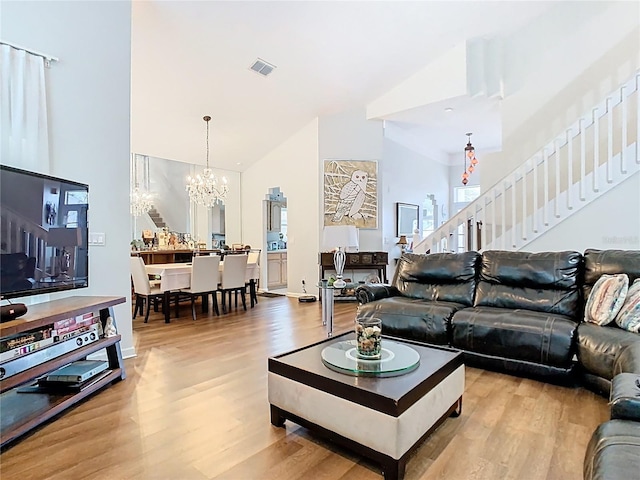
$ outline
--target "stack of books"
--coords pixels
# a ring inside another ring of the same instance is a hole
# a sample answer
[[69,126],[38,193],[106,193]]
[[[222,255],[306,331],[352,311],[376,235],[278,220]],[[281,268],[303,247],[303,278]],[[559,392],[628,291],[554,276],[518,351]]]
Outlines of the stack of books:
[[0,363],[2,363],[27,354],[55,343],[55,339],[53,333],[53,328],[49,326],[44,327],[6,337],[0,341]]
[[92,313],[86,313],[86,314],[73,317],[55,322],[53,326],[53,333],[57,341],[62,341],[82,334],[91,330],[96,326],[100,329],[101,326],[100,319]]
[[53,324],[25,332],[3,338],[0,342],[0,364],[34,352],[41,349],[58,342],[66,340],[93,330],[99,333],[100,329],[100,319],[92,313],[85,314],[58,321]]

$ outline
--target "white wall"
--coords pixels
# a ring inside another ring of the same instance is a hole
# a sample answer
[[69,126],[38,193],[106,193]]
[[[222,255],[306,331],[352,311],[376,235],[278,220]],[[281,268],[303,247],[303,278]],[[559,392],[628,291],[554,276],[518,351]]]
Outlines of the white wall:
[[628,78],[640,65],[640,50],[638,46],[640,15],[640,2],[563,2],[550,12],[519,31],[505,42],[505,98],[501,104],[503,132],[503,153],[483,169],[483,191],[530,157],[611,91]]
[[466,44],[462,42],[444,53],[422,69],[372,102],[367,107],[367,118],[381,118],[387,115],[447,99],[467,94],[467,51]]
[[[302,278],[306,282],[309,293],[313,293],[313,289],[308,287],[315,285],[318,279],[319,224],[318,219],[320,192],[320,172],[318,166],[318,120],[316,118],[242,174],[242,242],[250,245],[255,248],[262,248],[261,271],[261,286],[266,286],[266,213],[264,203],[270,188],[279,187],[287,199],[288,227],[287,261],[288,269],[288,291],[294,293],[302,293]],[[227,212],[227,224],[229,224],[229,212]]]
[[90,184],[89,232],[103,232],[106,236],[106,245],[89,247],[89,288],[45,296],[22,298],[24,302],[41,301],[74,295],[105,295],[126,297],[126,304],[114,307],[118,328],[122,336],[121,348],[125,356],[136,355],[132,337],[129,260],[130,225],[129,198],[131,2],[127,1],[110,2],[1,2],[0,7],[0,28],[3,40],[50,54],[61,59],[47,71],[51,162],[49,174]]
[[574,250],[581,252],[588,248],[605,249],[635,249],[640,250],[640,174],[636,173],[618,186],[595,200],[590,204],[532,242],[525,246],[523,250],[536,252],[543,251]]
[[[398,238],[395,231],[396,221],[396,202],[420,205],[420,229],[422,230],[423,203],[429,194],[434,194],[438,205],[438,217],[441,218],[442,206],[449,203],[449,167],[410,149],[394,140],[393,136],[388,134],[391,129],[385,128],[383,161],[380,169],[383,174],[384,208],[385,222],[383,230],[383,249],[390,253],[390,258],[399,258],[401,253],[400,249],[396,244]],[[390,260],[390,271],[394,270],[394,261]]]
[[[361,251],[380,251],[383,247],[383,230],[389,218],[385,210],[384,177],[384,172],[381,167],[383,154],[383,125],[382,121],[366,119],[365,107],[320,117],[318,132],[319,160],[318,169],[322,172],[324,159],[341,160],[378,160],[378,229],[359,229],[359,242]],[[320,202],[317,212],[318,221],[322,223],[323,215],[323,206]],[[322,174],[320,174],[319,195],[322,203]],[[319,233],[324,226],[319,223]]]
[[[360,229],[360,251],[388,251],[391,259],[400,255],[395,234],[395,203],[400,202],[422,204],[427,194],[433,193],[446,204],[448,193],[448,167],[405,147],[389,138],[384,138],[383,122],[366,120],[364,109],[355,109],[321,117],[301,130],[242,174],[243,241],[253,246],[260,245],[265,248],[265,225],[263,201],[270,188],[279,187],[287,198],[288,218],[288,291],[301,294],[301,278],[305,279],[308,285],[316,284],[318,273],[318,256],[322,227],[322,171],[324,159],[378,160],[378,180],[379,216],[377,229]],[[346,271],[351,278],[359,279],[368,273]],[[262,283],[266,278],[266,262],[262,261]],[[392,276],[395,263],[391,260],[387,275]]]

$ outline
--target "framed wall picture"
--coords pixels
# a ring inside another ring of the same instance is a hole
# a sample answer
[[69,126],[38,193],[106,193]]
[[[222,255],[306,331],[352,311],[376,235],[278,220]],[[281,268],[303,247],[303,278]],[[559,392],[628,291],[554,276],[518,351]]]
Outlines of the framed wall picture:
[[396,203],[396,237],[399,237],[403,235],[411,237],[414,231],[419,228],[419,206],[417,205],[402,203]]
[[323,188],[324,202],[324,226],[337,225],[354,225],[358,228],[371,229],[377,229],[378,211],[377,182],[377,161],[337,160],[324,160]]

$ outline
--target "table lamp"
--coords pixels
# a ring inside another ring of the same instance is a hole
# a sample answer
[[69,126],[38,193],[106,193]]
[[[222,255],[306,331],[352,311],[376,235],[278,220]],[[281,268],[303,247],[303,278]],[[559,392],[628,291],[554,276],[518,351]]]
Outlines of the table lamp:
[[346,255],[342,248],[351,247],[358,247],[359,243],[358,238],[358,229],[353,225],[337,225],[335,226],[326,226],[323,231],[323,242],[324,248],[332,249],[337,248],[334,254],[334,266],[337,278],[333,284],[334,288],[344,288],[346,284],[343,279],[343,272],[345,264]]
[[397,244],[401,246],[401,250],[403,254],[404,253],[406,248],[406,246],[408,243],[406,236],[407,235],[401,235]]

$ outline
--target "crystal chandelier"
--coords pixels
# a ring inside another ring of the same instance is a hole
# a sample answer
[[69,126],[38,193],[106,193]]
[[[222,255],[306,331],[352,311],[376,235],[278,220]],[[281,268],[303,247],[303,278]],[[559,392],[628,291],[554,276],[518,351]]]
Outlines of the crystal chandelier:
[[[465,133],[468,137],[468,142],[464,150],[465,152],[465,169],[462,175],[462,181],[463,185],[467,185],[469,176],[474,170],[478,162],[478,161],[475,155],[475,150],[471,143],[470,138],[473,133]],[[469,162],[469,167],[467,167],[467,159]]]
[[210,116],[204,116],[203,118],[207,125],[206,132],[206,167],[201,175],[199,174],[194,177],[188,176],[186,188],[191,201],[209,208],[225,200],[228,192],[227,180],[224,176],[219,182],[213,171],[209,166],[209,126]]
[[132,154],[132,175],[134,187],[130,194],[130,210],[131,214],[137,217],[145,214],[153,207],[153,195],[149,192],[148,179],[148,157],[144,157],[144,163],[143,180],[145,185],[144,189],[140,188],[138,181],[138,168],[136,154]]

